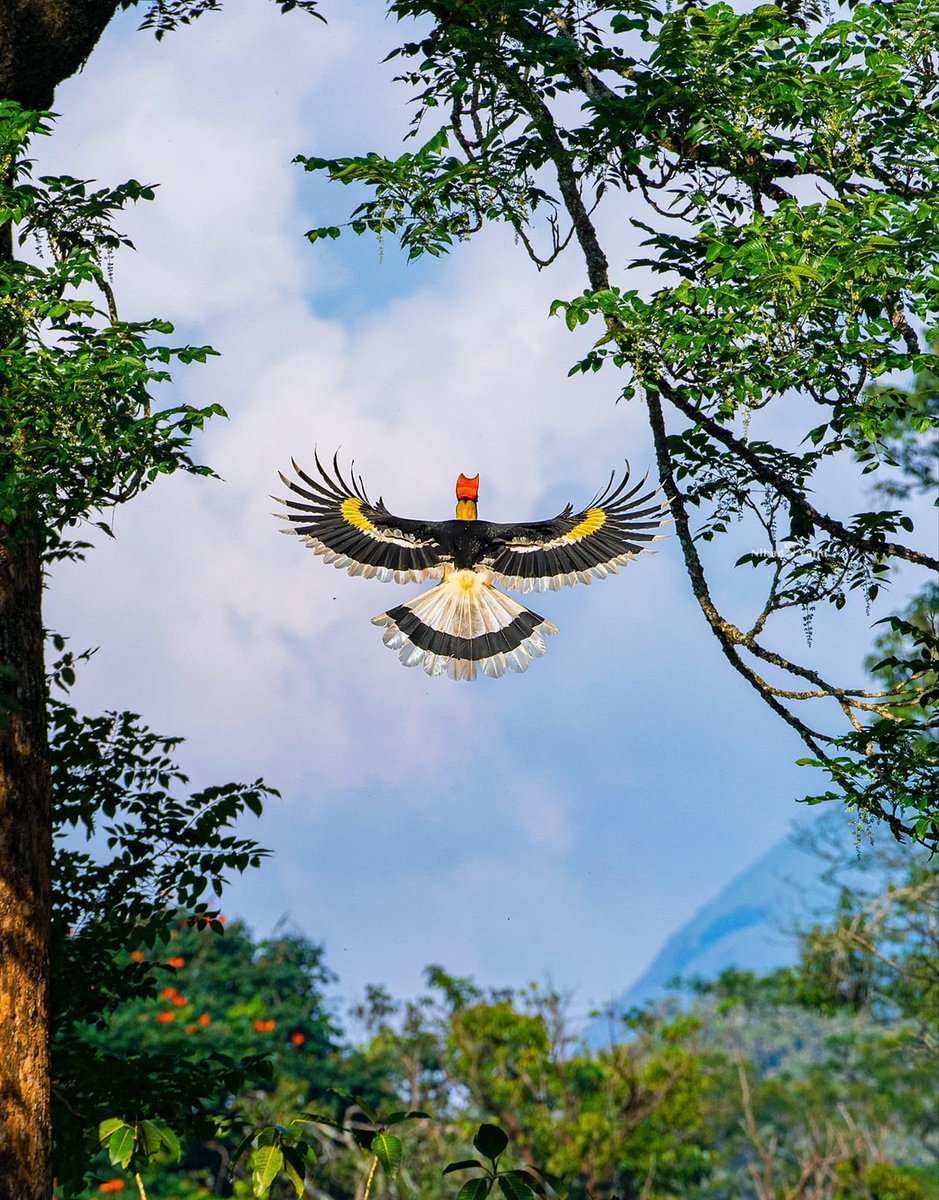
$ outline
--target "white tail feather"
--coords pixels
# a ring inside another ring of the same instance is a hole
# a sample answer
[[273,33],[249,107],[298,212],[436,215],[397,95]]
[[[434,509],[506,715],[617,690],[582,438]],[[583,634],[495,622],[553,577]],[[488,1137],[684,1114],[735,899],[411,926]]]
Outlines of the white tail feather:
[[[489,573],[482,570],[460,570],[449,573],[442,583],[404,604],[374,618],[372,623],[386,627],[383,637],[384,644],[399,652],[400,661],[407,666],[422,665],[426,673],[433,676],[445,673],[455,680],[474,680],[480,667],[487,676],[498,677],[507,671],[522,672],[527,670],[531,659],[543,655],[546,648],[544,636],[558,632],[555,626],[491,586]],[[447,645],[454,638],[476,643],[470,656],[462,656],[457,648],[450,651]],[[485,635],[491,635],[491,641],[479,642]],[[407,632],[399,627],[399,621],[405,625]]]

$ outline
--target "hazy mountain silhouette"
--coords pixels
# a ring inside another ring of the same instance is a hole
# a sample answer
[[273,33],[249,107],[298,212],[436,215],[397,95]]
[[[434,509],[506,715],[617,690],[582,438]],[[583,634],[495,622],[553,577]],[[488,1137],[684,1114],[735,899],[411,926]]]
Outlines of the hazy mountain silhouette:
[[[783,839],[745,870],[669,938],[643,975],[612,1004],[610,1012],[620,1014],[663,996],[676,979],[713,979],[730,966],[761,973],[794,963],[798,956],[797,929],[824,919],[834,911],[839,891],[828,870],[832,861],[839,862],[839,879],[879,890],[889,868],[880,861],[882,852],[889,854],[894,844],[888,833],[873,830],[873,852],[866,832],[859,843],[848,816],[831,811],[800,835]],[[598,1017],[587,1030],[587,1040],[594,1044],[609,1044],[611,1027],[609,1015]],[[811,850],[812,828],[825,856]]]

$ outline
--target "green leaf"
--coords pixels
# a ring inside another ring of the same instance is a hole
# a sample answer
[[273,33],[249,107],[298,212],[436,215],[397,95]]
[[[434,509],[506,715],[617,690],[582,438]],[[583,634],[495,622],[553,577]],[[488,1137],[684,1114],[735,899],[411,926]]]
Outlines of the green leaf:
[[410,1120],[425,1119],[429,1120],[432,1119],[431,1115],[423,1111],[417,1110],[411,1110],[407,1111],[402,1110],[393,1112],[386,1117],[382,1123],[386,1128]]
[[379,1162],[386,1176],[390,1179],[395,1178],[399,1169],[402,1158],[403,1149],[401,1140],[396,1136],[381,1132],[375,1135],[371,1144],[371,1150]]
[[284,1157],[282,1149],[276,1145],[258,1147],[251,1159],[252,1177],[252,1187],[256,1197],[263,1196],[269,1189],[279,1172],[284,1168]]
[[489,1193],[492,1185],[492,1177],[485,1176],[480,1178],[471,1179],[462,1184],[456,1200],[485,1200]]
[[162,1144],[162,1139],[159,1131],[151,1120],[142,1120],[139,1124],[139,1138],[144,1155],[149,1159],[158,1153]]
[[305,1189],[308,1176],[308,1161],[306,1155],[298,1147],[286,1145],[283,1147],[284,1163],[284,1170],[298,1197],[301,1197]]
[[508,1144],[508,1137],[499,1127],[484,1122],[479,1128],[473,1140],[474,1147],[486,1157],[493,1161],[505,1150]]
[[352,1099],[355,1104],[376,1127],[382,1123],[376,1111],[355,1095]]
[[292,1123],[305,1123],[322,1125],[340,1130],[345,1132],[346,1127],[342,1122],[331,1116],[327,1115],[304,1111],[297,1116]]
[[536,1190],[526,1178],[521,1178],[515,1174],[506,1172],[497,1175],[497,1182],[506,1200],[531,1200]]
[[443,1170],[442,1174],[445,1175],[457,1171],[471,1169],[484,1169],[483,1164],[476,1160],[471,1160],[467,1159],[449,1163]]
[[544,1169],[537,1166],[532,1166],[531,1171],[535,1173],[552,1189],[556,1192],[560,1192],[562,1185],[560,1178],[556,1175]]
[[255,1130],[252,1129],[243,1137],[234,1151],[231,1156],[229,1168],[230,1175],[237,1163],[253,1143],[255,1138]]
[[133,1156],[137,1138],[133,1128],[125,1124],[108,1139],[107,1146],[110,1164],[119,1164],[126,1168]]
[[101,1122],[99,1126],[99,1140],[104,1143],[119,1129],[126,1126],[126,1122],[119,1118],[110,1118]]
[[525,1187],[530,1191],[543,1196],[545,1193],[544,1185],[538,1177],[530,1171],[523,1169],[513,1169],[502,1173],[504,1177],[512,1177],[521,1180]]

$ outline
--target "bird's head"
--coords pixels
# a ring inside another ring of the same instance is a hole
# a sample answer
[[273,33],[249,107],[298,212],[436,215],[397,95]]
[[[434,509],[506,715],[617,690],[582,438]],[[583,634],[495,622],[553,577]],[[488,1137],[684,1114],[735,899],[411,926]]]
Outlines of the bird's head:
[[456,519],[461,520],[477,520],[477,505],[479,485],[479,474],[473,477],[468,477],[461,473],[456,481]]

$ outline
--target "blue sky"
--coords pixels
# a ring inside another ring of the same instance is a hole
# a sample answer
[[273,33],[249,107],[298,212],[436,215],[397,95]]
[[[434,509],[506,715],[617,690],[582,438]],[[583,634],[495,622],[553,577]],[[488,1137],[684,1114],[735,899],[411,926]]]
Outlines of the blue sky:
[[[252,831],[276,853],[262,871],[233,885],[224,906],[266,934],[281,917],[322,942],[350,1000],[370,980],[413,995],[429,962],[503,986],[549,977],[574,994],[581,1014],[629,986],[672,930],[807,814],[793,802],[812,786],[794,738],[729,669],[694,604],[673,538],[606,583],[540,597],[534,606],[562,630],[527,675],[461,685],[403,669],[368,620],[408,591],[338,573],[278,530],[269,496],[292,455],[309,463],[314,445],[354,457],[369,490],[405,516],[449,517],[456,473],[482,473],[481,514],[502,520],[550,516],[568,501],[587,502],[626,456],[642,472],[654,462],[641,405],[615,405],[615,376],[566,377],[588,339],[547,316],[551,299],[583,290],[581,264],[573,254],[539,276],[504,230],[492,230],[446,259],[408,266],[394,246],[355,241],[308,246],[303,232],[347,212],[349,191],[328,194],[291,162],[293,155],[396,150],[410,114],[382,59],[398,32],[371,0],[333,5],[328,26],[256,1],[207,16],[157,45],[129,13],[113,24],[81,75],[59,89],[57,134],[37,150],[41,169],[115,182],[129,176],[160,183],[157,200],[126,219],[138,253],[119,256],[114,280],[124,315],[169,317],[185,340],[213,343],[223,357],[179,373],[178,388],[193,403],[223,402],[231,420],[212,424],[199,449],[224,482],[176,478],[113,515],[116,540],[100,546],[84,565],[56,568],[45,620],[81,647],[100,646],[76,693],[86,709],[131,707],[162,732],[185,735],[184,762],[198,783],[263,775],[284,793]],[[813,663],[857,667],[867,649],[871,614],[818,618]],[[728,569],[748,540],[743,529],[716,564],[729,609],[742,617],[756,595],[752,575]],[[613,242],[625,258],[631,235],[623,223]],[[636,271],[617,282],[648,287],[648,276]]]

